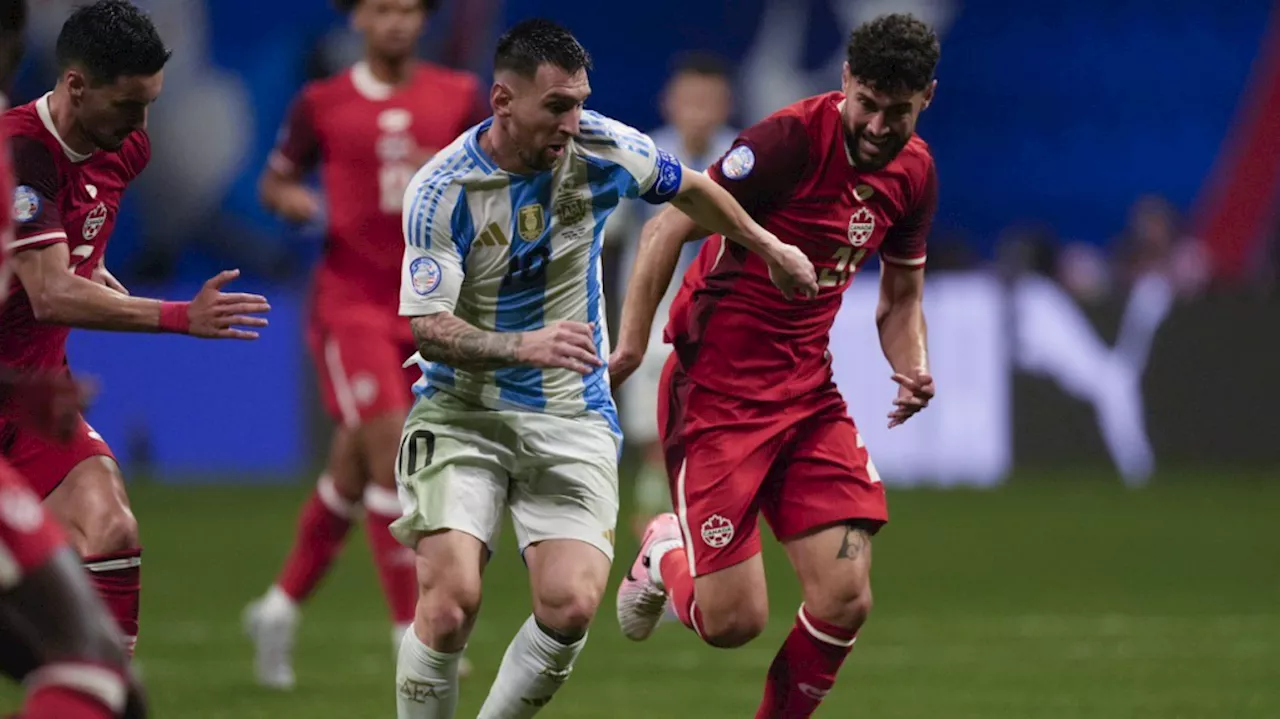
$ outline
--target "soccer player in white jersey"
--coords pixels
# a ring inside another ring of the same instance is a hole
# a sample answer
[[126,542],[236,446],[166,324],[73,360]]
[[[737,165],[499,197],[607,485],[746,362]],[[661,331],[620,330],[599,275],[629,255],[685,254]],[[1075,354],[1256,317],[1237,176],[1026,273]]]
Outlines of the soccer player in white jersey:
[[482,570],[495,545],[503,514],[509,507],[532,587],[533,612],[509,646],[478,719],[530,718],[546,705],[570,674],[608,579],[618,507],[617,460],[622,438],[605,365],[609,352],[601,287],[600,255],[605,220],[624,196],[672,203],[709,230],[725,233],[764,258],[783,293],[811,295],[818,289],[812,263],[752,221],[728,193],[629,127],[582,108],[590,92],[588,54],[569,32],[545,20],[530,20],[513,27],[498,42],[490,99],[494,116],[464,134],[419,171],[406,192],[404,218],[406,240],[400,313],[410,318],[424,374],[402,436],[396,474],[406,514],[391,527],[398,539],[416,551],[420,590],[415,620],[399,651],[396,686],[399,719],[452,718],[457,702],[457,666],[480,607]]

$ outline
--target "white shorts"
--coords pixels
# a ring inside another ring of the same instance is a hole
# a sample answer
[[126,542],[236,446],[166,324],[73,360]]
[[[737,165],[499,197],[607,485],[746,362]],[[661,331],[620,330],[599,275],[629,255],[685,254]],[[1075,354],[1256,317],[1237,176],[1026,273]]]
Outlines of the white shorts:
[[621,420],[627,440],[638,445],[650,444],[659,440],[657,417],[660,378],[665,364],[673,349],[671,345],[664,343],[663,336],[667,307],[665,303],[656,317],[646,352],[639,367],[620,389]]
[[535,543],[553,539],[575,539],[596,547],[612,560],[618,508],[617,461],[621,440],[603,417],[590,412],[574,419],[526,411],[478,409],[443,392],[417,399],[405,423],[396,469],[397,486],[404,514],[390,526],[395,538],[412,549],[424,534],[445,529],[459,530],[480,539],[494,552],[506,508],[510,509],[520,551]]

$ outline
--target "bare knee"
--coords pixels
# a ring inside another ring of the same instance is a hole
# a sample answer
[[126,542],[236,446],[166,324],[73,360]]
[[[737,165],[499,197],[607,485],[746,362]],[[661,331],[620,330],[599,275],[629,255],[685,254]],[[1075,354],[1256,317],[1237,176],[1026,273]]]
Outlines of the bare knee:
[[868,619],[873,605],[873,597],[869,581],[845,581],[816,588],[806,593],[805,605],[810,613],[827,622],[856,632]]
[[114,462],[104,457],[95,457],[82,463],[71,472],[63,483],[46,502],[46,506],[69,531],[71,542],[79,554],[83,557],[111,554],[137,548],[139,544],[138,523],[130,508],[123,480]]
[[587,576],[574,579],[552,583],[542,587],[534,599],[534,613],[538,620],[547,626],[567,636],[579,636],[587,631],[595,615],[601,600],[603,588]]
[[470,562],[447,551],[433,551],[423,552],[420,545],[417,567],[419,582],[419,596],[416,609],[414,627],[419,639],[437,651],[450,652],[459,651],[464,647],[481,605],[482,595],[479,562]]
[[713,646],[721,648],[734,648],[742,646],[759,636],[765,629],[768,618],[768,610],[767,601],[763,595],[742,595],[737,601],[727,602],[716,602],[708,606],[698,603],[701,622],[700,633],[705,642]]

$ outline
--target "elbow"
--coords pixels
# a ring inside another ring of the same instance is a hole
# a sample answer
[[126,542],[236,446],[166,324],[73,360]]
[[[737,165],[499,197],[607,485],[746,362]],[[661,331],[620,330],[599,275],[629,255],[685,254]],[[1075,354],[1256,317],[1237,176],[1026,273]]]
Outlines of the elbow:
[[63,311],[64,303],[62,290],[53,282],[47,282],[41,284],[35,291],[28,290],[28,297],[34,319],[40,323],[65,324],[66,317]]

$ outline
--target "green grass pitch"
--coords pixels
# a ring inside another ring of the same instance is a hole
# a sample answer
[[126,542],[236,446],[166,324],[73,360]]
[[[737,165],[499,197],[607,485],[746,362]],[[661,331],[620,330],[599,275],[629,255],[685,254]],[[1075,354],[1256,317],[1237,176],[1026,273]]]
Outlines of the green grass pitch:
[[[875,612],[818,717],[946,719],[1280,717],[1280,484],[1275,477],[1222,473],[1164,475],[1149,490],[1131,491],[1087,473],[1062,473],[1023,477],[996,492],[904,490],[891,493],[892,522],[875,541]],[[240,632],[239,613],[270,582],[287,547],[305,483],[281,489],[132,487],[146,549],[140,659],[156,716],[165,719],[341,718],[394,716],[393,660],[388,623],[361,531],[356,531],[336,570],[306,610],[295,657],[300,684],[292,694],[269,693],[252,684],[250,645]],[[749,718],[754,714],[764,672],[799,606],[795,583],[775,546],[767,552],[772,619],[768,632],[746,648],[726,652],[705,647],[679,625],[666,625],[646,644],[632,644],[621,637],[613,617],[613,590],[635,548],[626,538],[596,627],[572,679],[540,716],[550,719]],[[527,580],[510,544],[488,569],[483,613],[469,651],[478,671],[465,685],[458,717],[474,717],[510,636],[528,613]],[[0,692],[0,709],[16,706],[16,689]]]

